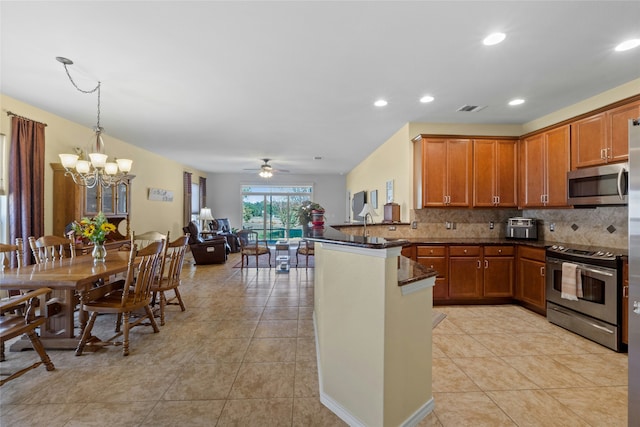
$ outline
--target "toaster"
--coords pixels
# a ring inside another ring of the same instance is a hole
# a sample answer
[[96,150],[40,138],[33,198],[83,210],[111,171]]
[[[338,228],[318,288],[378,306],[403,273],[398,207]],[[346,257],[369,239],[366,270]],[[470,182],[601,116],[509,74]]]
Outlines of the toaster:
[[517,217],[509,218],[507,222],[506,233],[506,238],[513,239],[534,240],[538,240],[537,223],[536,219]]

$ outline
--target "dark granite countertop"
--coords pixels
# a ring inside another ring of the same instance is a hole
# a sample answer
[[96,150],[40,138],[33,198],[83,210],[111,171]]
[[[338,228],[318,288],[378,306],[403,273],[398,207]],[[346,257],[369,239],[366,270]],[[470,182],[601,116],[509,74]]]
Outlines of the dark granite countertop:
[[405,245],[479,245],[503,245],[507,244],[524,245],[542,248],[546,248],[555,245],[569,247],[575,249],[589,251],[594,251],[599,250],[611,252],[619,256],[628,256],[628,250],[619,248],[610,248],[598,246],[572,244],[563,242],[543,240],[530,240],[518,239],[496,238],[446,238],[419,237],[415,238],[406,238],[407,243]]
[[399,256],[398,279],[398,286],[403,286],[431,277],[437,276],[437,272],[434,270],[403,256]]
[[326,226],[320,229],[311,228],[305,236],[308,240],[349,246],[353,246],[372,249],[382,249],[403,246],[409,243],[407,239],[393,239],[370,236],[356,236],[343,233],[331,227]]

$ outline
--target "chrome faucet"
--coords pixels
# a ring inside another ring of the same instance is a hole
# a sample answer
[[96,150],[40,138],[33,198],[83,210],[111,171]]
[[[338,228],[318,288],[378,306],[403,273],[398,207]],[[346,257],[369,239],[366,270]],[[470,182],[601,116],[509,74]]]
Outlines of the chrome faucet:
[[369,223],[373,224],[373,221],[372,216],[370,213],[366,213],[364,217],[364,223],[363,232],[363,236],[365,237],[368,235],[366,225],[367,227],[367,217],[369,217],[371,222]]

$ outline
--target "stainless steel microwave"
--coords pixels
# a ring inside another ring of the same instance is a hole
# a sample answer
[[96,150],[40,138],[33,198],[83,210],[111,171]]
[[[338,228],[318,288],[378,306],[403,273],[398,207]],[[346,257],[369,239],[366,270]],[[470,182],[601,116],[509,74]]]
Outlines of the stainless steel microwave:
[[568,191],[568,205],[579,206],[618,205],[626,205],[628,202],[628,163],[618,163],[601,166],[585,168],[569,171],[567,175]]

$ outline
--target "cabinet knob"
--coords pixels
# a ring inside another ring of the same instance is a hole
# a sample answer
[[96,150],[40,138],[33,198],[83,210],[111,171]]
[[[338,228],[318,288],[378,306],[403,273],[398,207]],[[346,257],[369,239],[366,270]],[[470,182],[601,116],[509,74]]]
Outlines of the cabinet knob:
[[501,254],[502,252],[501,248],[500,250],[499,248],[498,253]]
[[467,249],[464,249],[463,253],[464,251],[465,255],[467,253]]

